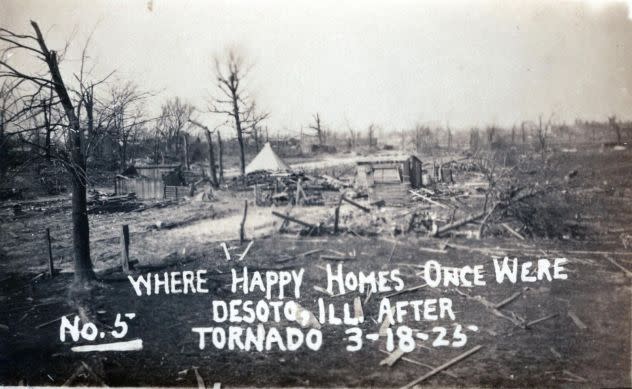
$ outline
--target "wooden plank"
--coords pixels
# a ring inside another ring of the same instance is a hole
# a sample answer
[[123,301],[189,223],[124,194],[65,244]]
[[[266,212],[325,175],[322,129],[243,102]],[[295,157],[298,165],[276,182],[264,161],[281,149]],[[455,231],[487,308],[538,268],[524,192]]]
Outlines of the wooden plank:
[[362,210],[367,213],[371,212],[370,211],[370,209],[361,205],[354,201],[349,199],[345,196],[343,196],[342,195],[341,200],[346,202]]
[[49,272],[51,279],[54,275],[54,267],[52,250],[50,233],[50,229],[46,227],[46,236],[48,249],[49,265]]
[[129,272],[130,268],[129,267],[129,229],[128,225],[122,225],[121,232],[120,240],[121,250],[121,264],[123,272]]
[[295,218],[288,215],[284,215],[275,211],[271,211],[273,215],[285,220],[310,228],[315,228],[316,226],[312,224],[303,221]]
[[437,367],[423,376],[405,385],[400,389],[409,389],[416,385],[433,376],[450,367],[455,364],[479,351],[483,346],[479,345],[456,357]]
[[243,243],[245,239],[245,223],[247,215],[248,205],[248,204],[247,200],[244,200],[244,211],[242,220],[240,226],[240,244],[244,244]]

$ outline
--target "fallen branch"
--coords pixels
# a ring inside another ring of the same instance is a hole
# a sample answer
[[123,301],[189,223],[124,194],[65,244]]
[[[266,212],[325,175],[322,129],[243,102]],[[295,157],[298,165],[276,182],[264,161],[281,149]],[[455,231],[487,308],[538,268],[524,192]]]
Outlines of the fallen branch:
[[448,368],[464,359],[477,352],[483,347],[479,345],[466,352],[450,360],[438,367],[429,372],[425,375],[405,385],[400,389],[408,389],[422,382],[427,379]]

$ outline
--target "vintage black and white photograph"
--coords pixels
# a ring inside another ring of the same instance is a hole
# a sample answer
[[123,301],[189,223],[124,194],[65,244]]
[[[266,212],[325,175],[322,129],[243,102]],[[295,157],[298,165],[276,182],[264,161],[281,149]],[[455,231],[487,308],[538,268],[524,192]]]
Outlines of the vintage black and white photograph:
[[632,388],[632,1],[566,0],[333,1],[247,0],[1,0],[0,5],[0,386],[12,387],[357,388],[463,387],[468,388]]

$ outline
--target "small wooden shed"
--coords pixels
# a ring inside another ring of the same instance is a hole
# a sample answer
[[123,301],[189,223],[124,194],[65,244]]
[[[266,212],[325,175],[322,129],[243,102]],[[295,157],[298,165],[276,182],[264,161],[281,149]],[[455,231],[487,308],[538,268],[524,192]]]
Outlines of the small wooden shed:
[[361,187],[367,189],[370,201],[374,202],[384,200],[387,205],[394,206],[399,206],[408,204],[410,197],[409,190],[422,187],[422,176],[423,172],[421,160],[412,154],[405,156],[385,156],[362,159],[356,162],[356,184]]

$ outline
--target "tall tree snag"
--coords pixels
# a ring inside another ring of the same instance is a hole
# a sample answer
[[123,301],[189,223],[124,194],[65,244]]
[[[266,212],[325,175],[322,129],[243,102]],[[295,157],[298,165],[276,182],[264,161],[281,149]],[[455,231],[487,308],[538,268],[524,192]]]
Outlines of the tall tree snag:
[[35,31],[38,43],[43,57],[51,74],[53,87],[64,110],[70,126],[69,136],[70,156],[70,163],[66,167],[70,170],[72,181],[72,211],[74,264],[75,274],[74,278],[76,283],[84,283],[95,278],[90,257],[89,234],[89,224],[87,212],[86,186],[87,182],[85,161],[82,150],[82,133],[79,120],[59,70],[56,52],[48,49],[41,32],[36,22],[31,21],[31,25]]
[[209,112],[219,114],[227,115],[234,124],[240,156],[240,169],[241,175],[245,175],[245,149],[244,136],[247,130],[252,125],[256,126],[259,122],[267,117],[267,114],[259,115],[256,113],[254,101],[248,97],[243,87],[243,83],[248,73],[248,69],[245,65],[241,56],[239,56],[235,50],[231,49],[222,61],[217,56],[215,59],[215,74],[219,95],[212,99],[209,108]]

